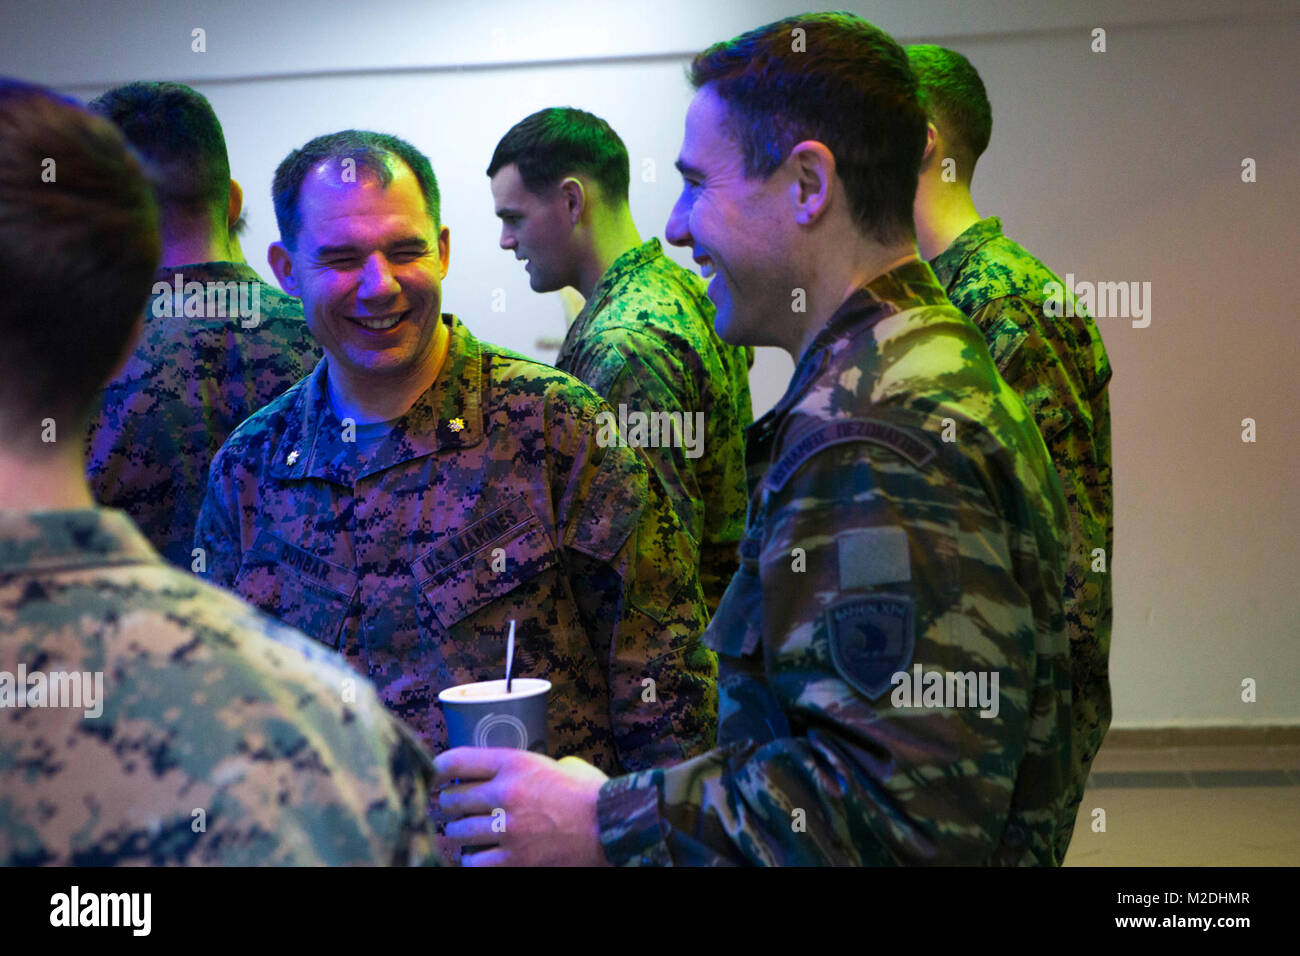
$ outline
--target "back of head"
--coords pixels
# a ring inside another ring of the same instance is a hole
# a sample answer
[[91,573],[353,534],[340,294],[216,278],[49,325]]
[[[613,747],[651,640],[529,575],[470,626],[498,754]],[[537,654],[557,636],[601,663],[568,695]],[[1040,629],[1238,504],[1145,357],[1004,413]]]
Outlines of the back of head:
[[914,45],[907,48],[908,58],[921,89],[922,99],[929,119],[943,135],[947,151],[956,160],[958,180],[970,185],[975,164],[989,144],[992,123],[991,108],[982,80],[972,64],[960,53],[934,45]]
[[35,457],[51,453],[58,445],[40,441],[44,419],[54,419],[58,441],[76,441],[143,310],[160,254],[156,205],[137,161],[130,154],[120,132],[109,123],[48,89],[0,78],[0,273],[12,280],[0,302],[0,427],[7,447]]
[[351,129],[316,137],[300,148],[292,151],[278,166],[272,183],[272,197],[281,240],[290,251],[295,251],[302,223],[299,196],[308,173],[320,163],[331,160],[342,163],[351,159],[350,170],[352,175],[371,174],[386,188],[392,182],[394,161],[404,163],[415,176],[435,231],[440,228],[440,194],[437,180],[428,157],[410,143],[393,135],[361,130]]
[[696,56],[690,66],[690,81],[697,90],[708,84],[727,105],[732,135],[742,148],[746,176],[766,177],[779,167],[799,141],[820,141],[833,153],[858,229],[886,245],[915,238],[912,208],[926,139],[924,110],[904,51],[886,32],[849,13],[814,13],[783,19],[712,46]]
[[486,172],[490,178],[507,165],[515,164],[526,188],[538,196],[567,176],[577,174],[588,177],[597,184],[606,203],[615,206],[627,203],[630,180],[628,153],[622,140],[606,121],[588,112],[570,107],[552,107],[535,112],[511,128],[497,145]]
[[142,159],[165,220],[207,218],[224,227],[230,190],[230,168],[223,130],[207,98],[186,85],[168,82],[135,82],[112,89],[91,101],[88,108],[112,121],[122,132],[131,146]]

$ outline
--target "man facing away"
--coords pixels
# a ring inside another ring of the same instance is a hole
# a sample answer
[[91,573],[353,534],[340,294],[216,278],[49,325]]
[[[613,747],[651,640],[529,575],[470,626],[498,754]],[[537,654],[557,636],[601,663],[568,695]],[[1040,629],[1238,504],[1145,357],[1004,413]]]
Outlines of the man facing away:
[[88,477],[98,502],[127,512],[167,562],[189,570],[203,570],[190,551],[194,527],[213,456],[235,426],[307,373],[321,356],[303,321],[301,303],[264,283],[244,259],[231,228],[241,219],[242,189],[232,178],[222,127],[205,96],[179,83],[136,82],[112,89],[91,102],[90,109],[114,122],[143,161],[160,211],[162,258],[145,311],[144,331],[134,353],[109,384],[88,432]]
[[457,317],[441,312],[441,283],[450,258],[450,231],[440,220],[438,185],[427,156],[397,136],[350,130],[315,138],[281,162],[272,185],[281,238],[270,250],[270,262],[285,290],[302,298],[308,325],[326,355],[310,375],[240,426],[217,454],[195,537],[213,580],[335,649],[376,682],[384,701],[436,751],[448,743],[437,692],[458,684],[501,678],[513,621],[516,675],[549,680],[549,752],[583,757],[605,768],[643,769],[711,748],[716,720],[716,659],[699,643],[706,621],[691,542],[655,475],[634,448],[598,443],[598,416],[608,407],[584,384],[557,370],[476,339]]
[[629,160],[622,139],[603,119],[574,108],[548,108],[518,122],[498,143],[487,170],[502,231],[500,245],[525,261],[532,290],[542,293],[575,287],[587,301],[569,329],[555,365],[599,392],[618,415],[623,440],[642,448],[699,547],[699,570],[709,612],[712,616],[738,564],[737,548],[745,521],[744,430],[752,421],[748,376],[754,350],[723,344],[712,327],[714,310],[698,277],[666,257],[655,237],[643,243],[628,208]]
[[[1057,528],[1064,526],[1064,501],[1046,449],[1024,406],[998,375],[977,328],[948,302],[930,267],[917,257],[911,207],[925,138],[925,116],[904,50],[875,26],[848,14],[807,14],[771,24],[705,50],[691,63],[692,99],[677,165],[685,182],[665,232],[708,270],[719,335],[735,344],[783,346],[797,362],[787,393],[747,434],[751,498],[740,564],[705,637],[720,658],[718,749],[675,766],[608,779],[590,766],[497,749],[457,748],[436,758],[449,839],[497,846],[471,856],[470,863],[753,864],[1054,864],[1070,760],[1070,688]],[[807,312],[790,311],[794,288],[806,290]],[[497,809],[505,811],[505,832],[491,826]]]
[[436,862],[428,806],[429,758],[412,735],[386,712],[370,686],[329,653],[231,596],[165,564],[123,512],[96,506],[86,482],[82,435],[104,384],[130,354],[159,254],[156,206],[138,165],[113,125],[42,88],[0,78],[0,272],[22,278],[0,304],[0,428],[7,437],[0,447],[0,865],[385,864]]
[[1060,853],[1068,846],[1089,770],[1112,718],[1108,668],[1112,620],[1113,491],[1108,387],[1112,368],[1093,318],[1076,306],[1072,318],[1050,315],[1044,308],[1047,284],[1061,280],[1041,262],[1002,233],[998,218],[980,218],[970,194],[973,171],[991,136],[991,107],[978,72],[961,53],[922,44],[907,50],[928,114],[928,136],[914,207],[920,253],[929,261],[952,302],[978,326],[1001,375],[1028,407],[1048,448],[1065,493],[1069,528],[1061,533],[1066,550],[1064,602],[1070,644],[1074,723],[1071,798],[1062,822]]

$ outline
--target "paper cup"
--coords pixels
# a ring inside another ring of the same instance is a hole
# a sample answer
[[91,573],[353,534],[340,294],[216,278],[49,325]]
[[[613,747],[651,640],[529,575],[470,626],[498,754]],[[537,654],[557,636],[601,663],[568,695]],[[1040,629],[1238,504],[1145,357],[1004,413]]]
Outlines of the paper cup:
[[510,691],[507,695],[505,679],[460,685],[441,691],[438,698],[442,706],[448,731],[450,747],[502,747],[547,754],[547,698],[551,685],[549,681],[533,678],[513,678]]

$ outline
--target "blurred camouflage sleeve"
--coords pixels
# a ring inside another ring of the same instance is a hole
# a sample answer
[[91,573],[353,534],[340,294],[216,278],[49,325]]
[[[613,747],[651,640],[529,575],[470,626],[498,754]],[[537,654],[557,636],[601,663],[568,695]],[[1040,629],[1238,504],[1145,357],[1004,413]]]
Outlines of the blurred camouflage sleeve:
[[1033,304],[1019,296],[1005,296],[987,303],[970,317],[984,333],[999,374],[1012,386],[1030,412],[1050,451],[1054,437],[1085,413],[1086,401],[1080,393],[1079,383],[1067,372],[1071,364],[1058,347],[1043,331],[1043,317]]
[[561,513],[565,514],[563,547],[569,553],[570,586],[590,623],[589,639],[599,660],[607,661],[611,724],[621,767],[629,771],[668,764],[707,750],[713,745],[717,702],[716,657],[700,643],[708,619],[695,565],[694,544],[682,526],[657,477],[636,449],[614,445],[599,447],[595,414],[606,407],[601,403],[586,410],[567,434],[584,436],[589,445],[578,454],[561,495]]
[[[598,805],[602,841],[611,864],[758,864],[775,865],[972,864],[1020,861],[1027,843],[1038,856],[1050,858],[1060,802],[1027,814],[1013,813],[1013,793],[1028,761],[1057,761],[1054,711],[1040,706],[1061,678],[1051,665],[1062,650],[1038,630],[1012,569],[1057,557],[1038,555],[1032,535],[1009,534],[986,483],[970,466],[932,463],[925,471],[879,446],[853,443],[817,451],[780,489],[764,488],[757,548],[742,547],[742,564],[708,633],[738,654],[723,653],[719,739],[727,745],[679,766],[612,779],[603,787]],[[881,676],[897,669],[908,676],[916,665],[927,671],[997,674],[996,716],[982,716],[980,707],[900,706]],[[871,624],[884,625],[883,607],[914,641],[913,649],[874,662],[876,685],[862,683],[872,664]]]

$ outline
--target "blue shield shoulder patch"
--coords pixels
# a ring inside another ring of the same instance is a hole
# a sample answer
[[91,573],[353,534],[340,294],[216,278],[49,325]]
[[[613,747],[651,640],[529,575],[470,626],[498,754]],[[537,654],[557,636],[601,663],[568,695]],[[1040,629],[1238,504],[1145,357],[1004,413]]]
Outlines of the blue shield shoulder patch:
[[908,669],[914,654],[914,618],[912,597],[892,594],[877,594],[841,602],[826,609],[826,627],[832,660],[841,677],[870,699],[875,700],[891,687],[893,674]]

